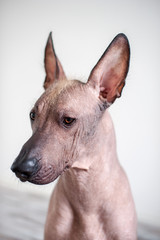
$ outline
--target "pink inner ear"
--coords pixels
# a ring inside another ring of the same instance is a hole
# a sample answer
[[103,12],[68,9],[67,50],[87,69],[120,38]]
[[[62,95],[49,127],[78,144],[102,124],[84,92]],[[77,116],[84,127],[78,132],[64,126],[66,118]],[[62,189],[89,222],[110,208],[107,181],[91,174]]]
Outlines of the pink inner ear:
[[119,81],[118,80],[118,76],[116,72],[115,73],[114,69],[110,69],[109,71],[103,73],[102,77],[101,75],[100,84],[100,97],[105,98],[103,99],[107,99],[107,101],[111,103],[112,102],[116,99],[116,97],[120,96],[120,94],[117,90]]
[[93,87],[100,90],[99,95],[102,99],[110,103],[114,102],[116,98],[121,96],[121,92],[125,84],[125,79],[128,71],[130,54],[130,50],[128,41],[125,35],[123,34],[118,34],[106,50],[100,59],[91,72],[88,81]]

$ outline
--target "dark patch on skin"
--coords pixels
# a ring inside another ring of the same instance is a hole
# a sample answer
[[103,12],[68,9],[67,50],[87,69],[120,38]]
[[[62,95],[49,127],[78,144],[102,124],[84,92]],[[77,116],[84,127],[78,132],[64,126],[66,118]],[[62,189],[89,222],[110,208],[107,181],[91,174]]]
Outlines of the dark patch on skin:
[[102,111],[104,111],[108,108],[110,107],[108,106],[112,105],[106,101],[104,101],[98,104],[100,111],[104,112]]

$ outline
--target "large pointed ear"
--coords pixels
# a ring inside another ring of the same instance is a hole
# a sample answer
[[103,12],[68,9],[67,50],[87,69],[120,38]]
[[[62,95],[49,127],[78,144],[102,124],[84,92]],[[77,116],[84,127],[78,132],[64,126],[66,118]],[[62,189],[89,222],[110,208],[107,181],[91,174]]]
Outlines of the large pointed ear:
[[44,84],[44,88],[47,89],[55,80],[62,79],[66,78],[66,77],[61,64],[56,55],[53,44],[52,37],[52,33],[50,33],[48,38],[45,50],[45,55],[44,62],[45,66],[46,76]]
[[121,93],[123,88],[125,84],[125,80],[128,70],[129,67],[130,51],[129,43],[127,37],[123,34],[118,34],[111,43],[102,56],[96,65],[91,72],[90,77],[89,75],[88,83],[98,90],[100,99],[108,103],[107,106],[108,106],[114,102],[116,98],[121,96]]

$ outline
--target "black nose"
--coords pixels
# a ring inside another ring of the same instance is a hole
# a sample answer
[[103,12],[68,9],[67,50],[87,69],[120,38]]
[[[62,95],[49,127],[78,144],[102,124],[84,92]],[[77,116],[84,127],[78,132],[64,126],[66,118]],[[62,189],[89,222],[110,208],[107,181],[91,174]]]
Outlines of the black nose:
[[32,175],[33,175],[37,172],[38,168],[38,162],[36,158],[25,159],[24,158],[22,162],[22,159],[17,158],[14,162],[11,167],[11,169],[21,181],[26,181],[30,179]]

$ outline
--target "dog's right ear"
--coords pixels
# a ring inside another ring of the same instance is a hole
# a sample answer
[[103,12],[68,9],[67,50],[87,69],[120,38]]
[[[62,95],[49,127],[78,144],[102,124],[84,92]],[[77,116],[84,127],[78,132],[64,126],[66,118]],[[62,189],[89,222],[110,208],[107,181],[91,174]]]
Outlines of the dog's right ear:
[[50,33],[48,38],[45,50],[45,57],[44,62],[45,66],[46,76],[44,83],[44,87],[45,91],[55,80],[63,79],[66,78],[66,77],[61,64],[56,55],[53,44],[52,37],[52,33]]

